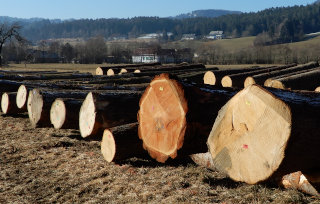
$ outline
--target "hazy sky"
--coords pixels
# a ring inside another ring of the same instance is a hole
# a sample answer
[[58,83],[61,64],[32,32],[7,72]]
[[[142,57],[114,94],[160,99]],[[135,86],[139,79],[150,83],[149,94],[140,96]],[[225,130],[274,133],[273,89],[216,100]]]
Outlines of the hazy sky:
[[125,18],[139,16],[157,16],[161,17],[174,16],[183,13],[187,13],[194,10],[205,9],[217,9],[234,10],[246,12],[257,11],[262,10],[266,8],[287,6],[300,5],[305,5],[313,3],[316,0],[111,0],[30,0],[0,0],[0,16],[6,16],[24,18],[39,17],[52,19],[56,18],[65,19],[73,18],[77,19],[84,18],[110,18],[114,17],[119,18]]

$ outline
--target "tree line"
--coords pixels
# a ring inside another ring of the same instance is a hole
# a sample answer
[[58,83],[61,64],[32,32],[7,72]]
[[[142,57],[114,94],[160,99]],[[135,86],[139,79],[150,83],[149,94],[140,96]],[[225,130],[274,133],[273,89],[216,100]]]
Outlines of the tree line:
[[311,5],[303,6],[283,7],[267,9],[256,13],[249,13],[225,15],[217,18],[193,18],[179,19],[152,17],[139,17],[124,19],[90,19],[70,20],[59,22],[53,22],[49,20],[44,20],[29,24],[24,26],[22,33],[28,40],[35,42],[43,39],[66,38],[84,38],[88,39],[95,36],[102,36],[106,39],[119,36],[124,36],[130,38],[135,38],[142,34],[151,33],[160,33],[173,32],[173,40],[180,39],[183,34],[190,33],[194,33],[199,36],[204,36],[213,30],[222,30],[228,37],[236,37],[255,36],[265,32],[270,38],[269,44],[273,44],[296,41],[302,39],[305,33],[319,32],[320,28],[320,4],[316,3]]

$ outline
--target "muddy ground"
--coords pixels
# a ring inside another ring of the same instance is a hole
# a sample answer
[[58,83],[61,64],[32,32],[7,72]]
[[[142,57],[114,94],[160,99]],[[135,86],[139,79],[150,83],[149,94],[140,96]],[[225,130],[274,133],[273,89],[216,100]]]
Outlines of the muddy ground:
[[271,184],[249,185],[232,181],[220,173],[197,166],[189,161],[179,162],[175,161],[165,165],[157,163],[151,160],[131,159],[120,164],[108,163],[104,160],[100,151],[100,141],[88,141],[81,138],[79,132],[75,130],[56,130],[52,128],[31,128],[28,117],[24,114],[17,117],[5,116],[0,116],[0,203],[320,203],[320,199],[315,198],[294,190],[285,190]]

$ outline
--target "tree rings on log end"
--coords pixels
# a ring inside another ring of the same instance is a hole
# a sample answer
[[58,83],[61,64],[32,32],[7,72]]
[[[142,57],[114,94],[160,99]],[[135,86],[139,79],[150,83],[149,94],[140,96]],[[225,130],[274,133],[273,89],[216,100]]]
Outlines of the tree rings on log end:
[[38,89],[34,89],[29,91],[29,95],[27,103],[28,115],[31,123],[33,127],[36,127],[38,123],[41,118],[42,110],[44,104],[42,95],[40,93]]
[[101,145],[101,151],[104,158],[107,162],[112,162],[114,158],[116,151],[116,146],[114,138],[112,132],[110,130],[106,129],[103,134]]
[[21,85],[18,89],[17,93],[16,100],[17,107],[21,109],[25,107],[26,107],[28,95],[28,91],[25,85]]
[[9,105],[10,101],[9,103],[9,97],[8,93],[3,93],[1,99],[1,108],[3,113],[6,114],[8,113]]
[[221,81],[221,85],[224,87],[232,87],[232,79],[228,76],[224,76]]
[[216,83],[216,79],[215,75],[212,71],[208,71],[204,74],[203,81],[204,79],[204,84],[213,85],[217,84]]
[[64,125],[66,118],[66,108],[64,103],[63,100],[59,99],[56,99],[52,104],[50,111],[50,120],[55,129],[59,129]]
[[247,77],[244,82],[244,88],[245,88],[251,85],[256,84],[256,83],[253,77]]
[[240,181],[252,184],[265,180],[271,176],[279,167],[284,158],[284,154],[291,131],[291,112],[289,106],[266,90],[255,84],[244,89],[237,94],[220,110],[212,129],[207,142],[210,151],[214,161],[214,166],[219,170],[227,174],[236,181]]
[[186,128],[186,114],[188,109],[187,102],[184,97],[184,91],[180,84],[176,81],[169,78],[168,74],[162,74],[154,78],[144,93],[140,100],[140,108],[138,116],[139,126],[139,136],[143,141],[144,148],[149,152],[150,156],[160,162],[165,162],[169,157],[174,158],[177,156],[177,151],[182,147]]
[[104,75],[103,69],[101,67],[97,67],[99,68],[96,68],[96,75]]
[[96,110],[94,102],[94,100],[92,92],[90,92],[86,97],[81,106],[79,114],[79,128],[81,136],[85,138],[96,133],[97,129],[96,116]]

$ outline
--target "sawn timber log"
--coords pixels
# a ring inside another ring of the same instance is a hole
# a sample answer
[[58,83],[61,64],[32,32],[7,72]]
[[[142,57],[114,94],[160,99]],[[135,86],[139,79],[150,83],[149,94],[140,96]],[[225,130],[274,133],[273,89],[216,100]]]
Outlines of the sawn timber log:
[[139,137],[143,142],[143,147],[149,152],[150,156],[160,162],[165,162],[169,157],[176,158],[180,149],[179,156],[184,157],[196,153],[207,152],[206,140],[218,111],[235,93],[232,89],[202,89],[198,87],[178,81],[167,74],[162,74],[155,77],[145,91],[140,100],[140,108],[138,116],[139,126]]

